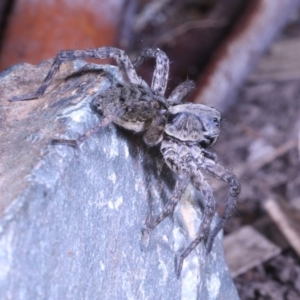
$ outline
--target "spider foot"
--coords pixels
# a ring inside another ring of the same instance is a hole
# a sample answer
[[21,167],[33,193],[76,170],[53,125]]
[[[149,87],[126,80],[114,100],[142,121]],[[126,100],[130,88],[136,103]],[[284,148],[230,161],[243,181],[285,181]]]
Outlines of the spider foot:
[[40,95],[36,93],[31,93],[33,94],[28,94],[16,96],[14,96],[10,98],[9,97],[9,101],[23,101],[34,100],[38,98],[39,98]]
[[221,219],[214,229],[212,230],[207,238],[206,245],[206,253],[209,254],[211,252],[213,244],[215,238],[218,234],[223,228],[227,220],[227,219],[222,218],[224,219]]
[[214,240],[214,237],[209,236],[206,243],[206,253],[207,255],[211,252]]
[[51,142],[52,145],[66,145],[71,146],[76,148],[78,147],[78,143],[77,140],[73,140],[61,139],[53,139]]
[[141,231],[142,233],[141,244],[140,248],[141,246],[141,251],[147,251],[148,249],[149,242],[150,238],[151,229],[150,229],[147,227],[143,227]]
[[177,279],[179,279],[181,274],[184,258],[183,259],[182,255],[178,256],[176,255],[174,260],[175,266],[175,272]]

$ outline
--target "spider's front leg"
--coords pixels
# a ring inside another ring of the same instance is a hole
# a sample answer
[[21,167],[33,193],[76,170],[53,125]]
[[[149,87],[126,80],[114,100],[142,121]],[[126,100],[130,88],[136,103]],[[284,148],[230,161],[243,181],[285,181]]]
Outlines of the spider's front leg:
[[208,254],[211,250],[214,239],[232,215],[241,189],[240,184],[236,176],[231,172],[225,168],[206,158],[205,158],[201,164],[201,167],[210,173],[214,177],[219,179],[229,184],[230,186],[224,214],[222,218],[211,232],[208,238],[206,249]]
[[161,222],[168,216],[173,212],[176,206],[180,200],[190,180],[190,173],[187,161],[190,159],[190,155],[187,150],[184,156],[179,154],[178,144],[171,141],[167,141],[163,140],[161,147],[161,151],[163,155],[165,161],[172,171],[178,175],[178,179],[171,197],[160,214],[146,222],[145,230],[143,230],[143,234],[149,235],[152,230]]
[[132,83],[140,85],[141,81],[136,72],[129,58],[124,51],[116,48],[110,47],[101,47],[96,49],[76,50],[64,50],[59,52],[55,58],[53,63],[46,77],[41,85],[36,92],[31,94],[16,96],[9,99],[12,101],[17,101],[30,100],[38,98],[42,96],[49,85],[53,77],[58,70],[62,62],[71,61],[77,59],[89,59],[87,58],[100,59],[113,58],[117,61],[118,65],[121,70],[126,76],[128,80]]
[[77,147],[84,141],[99,130],[100,128],[105,127],[115,120],[125,112],[124,107],[119,107],[121,108],[116,109],[116,111],[110,114],[109,114],[101,120],[101,122],[96,125],[96,126],[92,128],[75,140],[63,139],[52,139],[51,144],[54,145],[65,144],[73,147]]
[[187,80],[183,82],[174,89],[167,100],[168,105],[172,105],[181,104],[184,100],[195,88],[195,84],[194,82],[190,80]]
[[156,63],[153,76],[151,85],[151,89],[158,92],[162,95],[165,93],[168,81],[169,71],[169,60],[167,56],[164,52],[157,48],[158,49],[150,48],[146,48],[141,51],[141,52],[139,56],[133,64],[136,69],[146,58],[151,57],[156,59]]
[[149,234],[154,228],[168,216],[173,212],[176,206],[180,200],[187,186],[189,181],[189,177],[187,174],[183,174],[183,175],[179,177],[176,183],[173,193],[171,197],[165,206],[163,210],[158,216],[146,223],[146,227],[145,231]]
[[213,217],[216,212],[216,204],[214,196],[211,188],[205,179],[202,174],[198,169],[194,162],[191,162],[191,166],[193,174],[191,178],[194,187],[201,192],[206,202],[201,222],[195,238],[182,253],[177,261],[176,272],[178,279],[180,276],[184,259],[195,249],[200,242],[205,240],[209,233],[211,224]]

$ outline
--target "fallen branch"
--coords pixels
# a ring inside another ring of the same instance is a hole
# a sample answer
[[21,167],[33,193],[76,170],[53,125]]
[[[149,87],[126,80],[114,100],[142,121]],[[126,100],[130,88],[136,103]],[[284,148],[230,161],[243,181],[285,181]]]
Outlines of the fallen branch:
[[242,171],[243,173],[247,170],[248,171],[254,172],[260,169],[266,165],[268,164],[287,153],[289,151],[297,147],[297,141],[296,139],[292,139],[281,146],[277,148],[273,151],[269,152],[253,162],[246,164]]
[[270,198],[264,205],[264,207],[272,219],[276,224],[289,243],[296,252],[300,257],[300,238],[299,234],[300,230],[300,212],[294,209],[284,201],[277,198]]

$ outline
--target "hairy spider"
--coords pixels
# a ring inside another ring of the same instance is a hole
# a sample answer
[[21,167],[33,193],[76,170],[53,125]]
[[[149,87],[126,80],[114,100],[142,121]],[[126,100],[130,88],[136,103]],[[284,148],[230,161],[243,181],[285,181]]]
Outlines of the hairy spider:
[[[194,89],[194,83],[188,80],[176,87],[167,99],[164,96],[167,85],[169,70],[169,60],[165,53],[158,49],[147,48],[143,50],[133,65],[123,50],[111,47],[102,47],[97,49],[81,50],[69,50],[59,52],[55,59],[51,68],[39,89],[35,93],[13,97],[11,101],[29,100],[39,98],[44,93],[62,62],[83,58],[114,58],[123,74],[124,82],[113,83],[111,87],[93,101],[93,105],[102,117],[102,121],[96,126],[76,140],[52,140],[54,144],[63,143],[75,146],[82,142],[101,127],[105,126],[112,122],[126,129],[136,132],[144,132],[143,139],[146,145],[151,146],[160,144],[160,149],[165,162],[168,166],[177,176],[177,181],[172,195],[159,215],[146,221],[143,233],[148,235],[156,226],[174,211],[175,207],[180,200],[190,180],[194,187],[202,193],[206,201],[202,220],[195,239],[191,242],[179,257],[176,264],[176,273],[179,278],[185,257],[202,241],[206,241],[207,252],[210,252],[215,237],[231,216],[241,189],[239,182],[234,174],[217,163],[215,155],[205,150],[215,142],[220,132],[220,125],[221,119],[220,114],[216,109],[200,104],[184,103],[185,98]],[[215,227],[210,232],[210,227],[213,217],[216,212],[216,203],[211,188],[202,174],[202,170],[225,182],[230,186],[224,214]],[[135,70],[147,57],[153,57],[156,61],[152,82],[150,87],[138,76]]]

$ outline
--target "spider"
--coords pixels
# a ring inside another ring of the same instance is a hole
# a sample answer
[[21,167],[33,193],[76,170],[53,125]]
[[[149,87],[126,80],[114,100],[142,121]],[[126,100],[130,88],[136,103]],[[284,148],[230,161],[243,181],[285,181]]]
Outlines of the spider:
[[[102,59],[111,58],[115,59],[123,76],[123,82],[113,82],[110,88],[93,100],[92,104],[101,116],[101,122],[76,140],[70,140],[58,139],[52,140],[52,144],[67,144],[73,146],[78,145],[100,128],[106,126],[112,122],[126,129],[136,132],[143,132],[142,139],[147,146],[159,145],[161,153],[166,164],[178,176],[172,195],[159,215],[146,220],[143,234],[148,235],[161,222],[172,213],[190,181],[196,189],[200,191],[206,200],[203,217],[195,238],[180,255],[175,261],[176,275],[180,277],[184,259],[191,253],[200,242],[206,242],[207,254],[211,249],[215,237],[232,215],[240,190],[239,182],[234,174],[216,162],[216,155],[208,151],[208,147],[214,144],[220,132],[221,115],[216,109],[200,104],[186,103],[185,100],[194,88],[194,82],[187,80],[175,88],[167,99],[164,96],[166,90],[169,72],[169,60],[166,54],[159,49],[147,48],[142,50],[139,56],[133,64],[125,52],[117,48],[109,47],[101,47],[96,49],[80,50],[65,50],[58,53],[44,81],[35,93],[12,97],[10,101],[18,101],[35,99],[41,97],[49,85],[55,73],[63,62],[78,59],[95,58]],[[211,189],[201,172],[204,171],[230,185],[224,214],[215,227],[210,231],[211,220],[216,212],[216,203]],[[155,68],[150,88],[137,74],[136,69],[148,57],[156,58]]]

